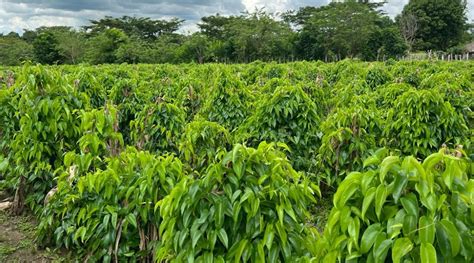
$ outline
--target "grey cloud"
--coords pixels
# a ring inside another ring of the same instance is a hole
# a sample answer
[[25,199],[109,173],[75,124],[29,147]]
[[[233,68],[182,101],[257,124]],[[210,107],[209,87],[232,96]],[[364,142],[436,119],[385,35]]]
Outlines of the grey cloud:
[[166,0],[140,0],[136,1],[128,0],[76,0],[72,1],[48,0],[4,0],[5,4],[24,4],[32,8],[55,9],[59,10],[72,11],[93,10],[115,12],[121,12],[133,10],[134,11],[149,11],[151,10],[141,9],[145,6],[152,7],[152,10],[156,10],[162,7],[170,6],[185,7],[190,7],[211,6],[215,5],[220,6],[224,6],[229,9],[243,7],[242,3],[238,1],[226,0],[215,1],[209,0],[202,0],[198,1],[194,0],[178,0],[174,1]]
[[147,16],[155,19],[176,17],[187,20],[185,27],[190,28],[190,25],[197,23],[202,16],[218,13],[223,14],[236,14],[245,10],[245,6],[240,1],[228,0],[160,0],[156,1],[150,0],[85,0],[71,1],[49,0],[0,0],[0,21],[2,21],[2,25],[0,25],[0,32],[16,31],[20,31],[24,28],[33,28],[45,25],[64,23],[69,26],[73,26],[77,27],[87,24],[88,20],[101,18],[106,15],[115,16],[121,16],[125,15],[134,16]]

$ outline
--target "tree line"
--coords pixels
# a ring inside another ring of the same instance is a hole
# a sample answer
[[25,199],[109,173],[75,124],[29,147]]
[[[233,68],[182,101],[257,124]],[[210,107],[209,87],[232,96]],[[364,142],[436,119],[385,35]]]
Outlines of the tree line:
[[211,62],[244,63],[257,60],[268,61],[316,60],[333,61],[348,58],[357,58],[370,61],[401,57],[408,52],[429,50],[455,52],[462,52],[462,45],[473,39],[473,27],[467,23],[466,13],[467,7],[465,0],[410,0],[401,13],[393,20],[380,10],[382,3],[369,3],[369,1],[350,1],[336,2],[320,7],[309,6],[275,15],[267,12],[262,9],[230,16],[214,15],[203,17],[197,25],[198,31],[191,34],[179,33],[185,21],[177,18],[166,20],[125,16],[116,18],[108,16],[98,20],[91,20],[90,24],[78,29],[65,26],[41,27],[34,30],[24,30],[23,35],[13,32],[0,36],[0,65],[18,65],[24,61],[29,60],[45,64],[69,64],[86,63],[93,64],[116,63],[180,63],[193,62],[200,63]]

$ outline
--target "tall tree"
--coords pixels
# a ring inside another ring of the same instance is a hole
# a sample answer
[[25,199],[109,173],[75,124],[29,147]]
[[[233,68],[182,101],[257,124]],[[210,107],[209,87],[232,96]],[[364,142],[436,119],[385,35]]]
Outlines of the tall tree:
[[214,54],[221,54],[217,59],[222,59],[222,56],[231,61],[243,62],[247,62],[259,59],[264,61],[283,59],[291,55],[293,50],[292,43],[294,33],[289,25],[284,21],[278,21],[270,14],[262,10],[256,10],[255,12],[249,13],[244,13],[239,16],[222,17],[218,15],[209,17],[204,17],[199,25],[202,34],[207,36],[211,40],[221,42],[217,46],[215,42],[211,49]]
[[314,9],[303,8],[293,16],[296,22],[302,26],[299,32],[296,44],[296,52],[301,59],[324,59],[332,57],[342,58],[360,56],[366,45],[370,35],[384,26],[383,20],[386,20],[373,6],[350,1],[341,3],[334,3]]
[[34,58],[33,48],[32,45],[23,40],[18,37],[1,36],[0,39],[0,65],[7,65],[12,66],[19,65],[23,61],[29,60],[33,60]]
[[119,46],[115,53],[117,61],[115,62],[121,63],[125,62],[134,64],[139,63],[150,62],[148,58],[148,54],[150,48],[145,41],[141,39],[136,37],[132,37],[127,41]]
[[209,59],[210,55],[209,51],[211,43],[207,36],[201,33],[194,33],[188,37],[181,47],[181,57],[184,61],[189,62],[194,61],[192,62],[197,62],[201,64],[205,62]]
[[59,33],[57,36],[59,44],[58,45],[61,55],[65,58],[65,63],[72,64],[76,64],[82,61],[84,57],[86,49],[85,44],[86,40],[84,36],[83,32],[79,32],[72,30],[67,31]]
[[197,24],[202,34],[203,34],[210,38],[215,39],[221,40],[225,39],[226,27],[239,18],[232,16],[226,17],[219,14],[215,14],[217,15],[213,15],[201,18],[201,22]]
[[394,26],[389,27],[385,27],[375,31],[370,34],[367,43],[364,47],[362,54],[362,58],[365,60],[381,60],[385,59],[392,58],[396,59],[405,54],[407,47],[406,43],[401,36],[399,29]]
[[128,36],[120,29],[112,28],[113,29],[108,29],[94,37],[88,40],[88,57],[90,62],[94,64],[113,63],[117,62],[117,51],[121,45],[125,44],[128,40]]
[[417,29],[414,48],[420,50],[446,50],[449,48],[460,44],[467,29],[467,20],[466,16],[467,6],[466,0],[411,0],[404,8],[400,17],[405,17],[412,15],[416,17],[417,25]]
[[411,50],[416,39],[416,34],[418,30],[418,21],[417,17],[413,14],[407,12],[403,14],[396,17],[397,22],[399,25],[400,30],[401,34],[410,50]]
[[172,34],[178,30],[184,21],[180,19],[176,18],[168,20],[154,20],[150,18],[142,17],[136,17],[124,16],[119,18],[115,18],[110,16],[107,16],[99,20],[90,20],[91,25],[85,26],[84,28],[90,35],[96,35],[109,29],[114,28],[122,30],[126,35],[139,37],[143,39],[152,40],[164,34]]
[[58,47],[58,40],[56,36],[51,32],[47,31],[48,32],[43,32],[38,34],[38,35],[33,42],[34,52],[36,59],[39,63],[46,64],[62,63],[63,58]]
[[37,36],[37,34],[38,34],[36,30],[32,30],[24,29],[24,31],[21,37],[24,40],[30,44],[32,44],[34,40]]

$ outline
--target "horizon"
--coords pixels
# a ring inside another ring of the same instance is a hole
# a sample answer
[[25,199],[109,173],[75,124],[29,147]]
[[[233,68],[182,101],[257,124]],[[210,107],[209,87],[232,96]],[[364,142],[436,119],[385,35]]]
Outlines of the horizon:
[[[42,26],[67,26],[77,29],[89,24],[89,20],[96,20],[106,16],[119,17],[125,16],[146,17],[153,19],[169,19],[176,17],[185,21],[178,32],[185,34],[198,31],[197,24],[202,17],[218,14],[225,16],[237,15],[243,12],[252,12],[257,9],[263,8],[270,13],[278,14],[290,10],[295,10],[305,6],[321,6],[329,4],[330,0],[317,0],[313,1],[307,0],[243,0],[239,1],[225,0],[214,1],[204,0],[197,1],[187,0],[168,1],[164,0],[155,1],[149,0],[143,0],[131,2],[123,0],[111,0],[107,1],[91,0],[83,0],[71,2],[38,0],[0,0],[0,33],[5,34],[12,32],[22,34],[25,30],[33,30]],[[408,0],[389,0],[381,9],[392,19],[399,14]],[[469,22],[474,22],[474,0],[468,0],[467,15]]]

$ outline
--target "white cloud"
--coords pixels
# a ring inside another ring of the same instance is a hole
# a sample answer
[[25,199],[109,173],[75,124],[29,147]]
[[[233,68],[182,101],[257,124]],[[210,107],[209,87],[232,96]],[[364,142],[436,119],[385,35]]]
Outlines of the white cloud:
[[468,17],[471,22],[474,23],[474,0],[469,0],[467,1],[468,5]]
[[394,17],[402,12],[403,8],[408,2],[408,0],[389,0],[387,4],[384,5],[383,9],[389,16],[393,18]]

